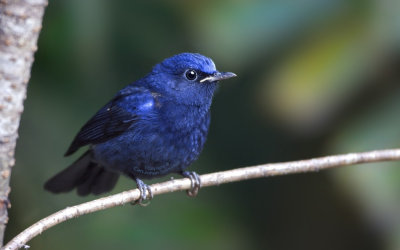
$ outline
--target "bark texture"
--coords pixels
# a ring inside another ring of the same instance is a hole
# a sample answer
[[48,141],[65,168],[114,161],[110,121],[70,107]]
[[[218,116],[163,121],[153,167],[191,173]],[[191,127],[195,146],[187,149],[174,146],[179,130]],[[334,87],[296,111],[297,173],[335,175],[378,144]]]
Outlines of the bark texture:
[[11,169],[15,162],[14,155],[20,119],[23,109],[23,102],[26,96],[27,83],[30,77],[30,72],[34,54],[37,49],[37,40],[41,27],[42,19],[47,0],[0,0],[0,243],[2,246],[5,228],[8,220],[8,215],[7,210],[10,206],[8,199],[8,195],[10,191],[9,182],[11,173]]

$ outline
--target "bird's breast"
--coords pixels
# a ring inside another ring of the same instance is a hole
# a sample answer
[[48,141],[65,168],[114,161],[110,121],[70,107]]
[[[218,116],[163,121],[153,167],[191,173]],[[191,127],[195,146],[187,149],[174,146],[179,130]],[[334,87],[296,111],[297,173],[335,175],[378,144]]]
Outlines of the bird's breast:
[[164,110],[148,119],[142,119],[137,122],[125,133],[114,139],[102,144],[95,145],[94,148],[96,157],[101,164],[109,168],[125,172],[129,172],[141,178],[150,178],[167,174],[173,172],[178,172],[184,169],[197,159],[205,143],[210,120],[210,112],[202,112],[196,108],[190,108],[186,107],[182,108],[169,106],[168,110]]

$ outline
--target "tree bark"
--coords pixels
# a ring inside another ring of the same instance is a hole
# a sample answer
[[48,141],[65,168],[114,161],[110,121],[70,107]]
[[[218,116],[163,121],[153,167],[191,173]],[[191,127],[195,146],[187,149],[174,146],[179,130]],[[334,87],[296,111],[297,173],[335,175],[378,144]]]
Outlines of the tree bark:
[[10,206],[8,195],[10,191],[9,182],[11,173],[11,169],[15,162],[14,155],[20,119],[23,109],[23,102],[26,96],[27,83],[30,77],[30,72],[34,54],[37,49],[37,40],[41,27],[42,19],[47,0],[0,0],[0,245],[3,244],[4,233],[8,219],[8,215],[7,210]]

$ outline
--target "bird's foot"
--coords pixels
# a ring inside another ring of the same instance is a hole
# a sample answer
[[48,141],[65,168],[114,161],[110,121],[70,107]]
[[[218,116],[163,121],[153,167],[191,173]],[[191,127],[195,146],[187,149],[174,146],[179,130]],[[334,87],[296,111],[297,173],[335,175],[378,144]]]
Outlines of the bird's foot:
[[137,178],[135,178],[135,180],[137,184],[137,188],[139,189],[140,193],[140,198],[131,204],[134,205],[138,204],[141,206],[146,206],[150,204],[150,202],[144,203],[142,202],[146,200],[151,201],[149,200],[153,199],[153,194],[151,188],[141,180]]
[[199,190],[201,186],[201,180],[199,175],[195,172],[183,171],[181,174],[181,175],[190,179],[191,181],[191,189],[187,190],[187,192],[188,196],[193,197],[197,196]]

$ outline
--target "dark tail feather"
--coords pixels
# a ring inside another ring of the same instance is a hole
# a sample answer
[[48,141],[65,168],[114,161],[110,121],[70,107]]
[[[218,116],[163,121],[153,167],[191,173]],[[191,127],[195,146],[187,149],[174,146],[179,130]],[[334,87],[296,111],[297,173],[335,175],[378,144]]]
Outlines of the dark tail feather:
[[89,165],[84,177],[81,179],[85,180],[77,185],[77,193],[81,196],[85,196],[92,193],[96,195],[110,191],[115,185],[119,177],[119,174],[108,171],[102,167],[95,164]]
[[55,193],[68,192],[75,188],[77,188],[78,195],[84,196],[92,193],[96,195],[110,191],[115,185],[119,177],[119,174],[108,171],[97,164],[91,161],[91,152],[89,150],[71,165],[50,179],[45,183],[44,188],[49,191]]
[[101,168],[101,172],[97,175],[97,177],[92,184],[91,188],[91,192],[96,195],[107,192],[113,189],[117,182],[119,178],[119,174],[112,172],[105,170],[107,169]]

